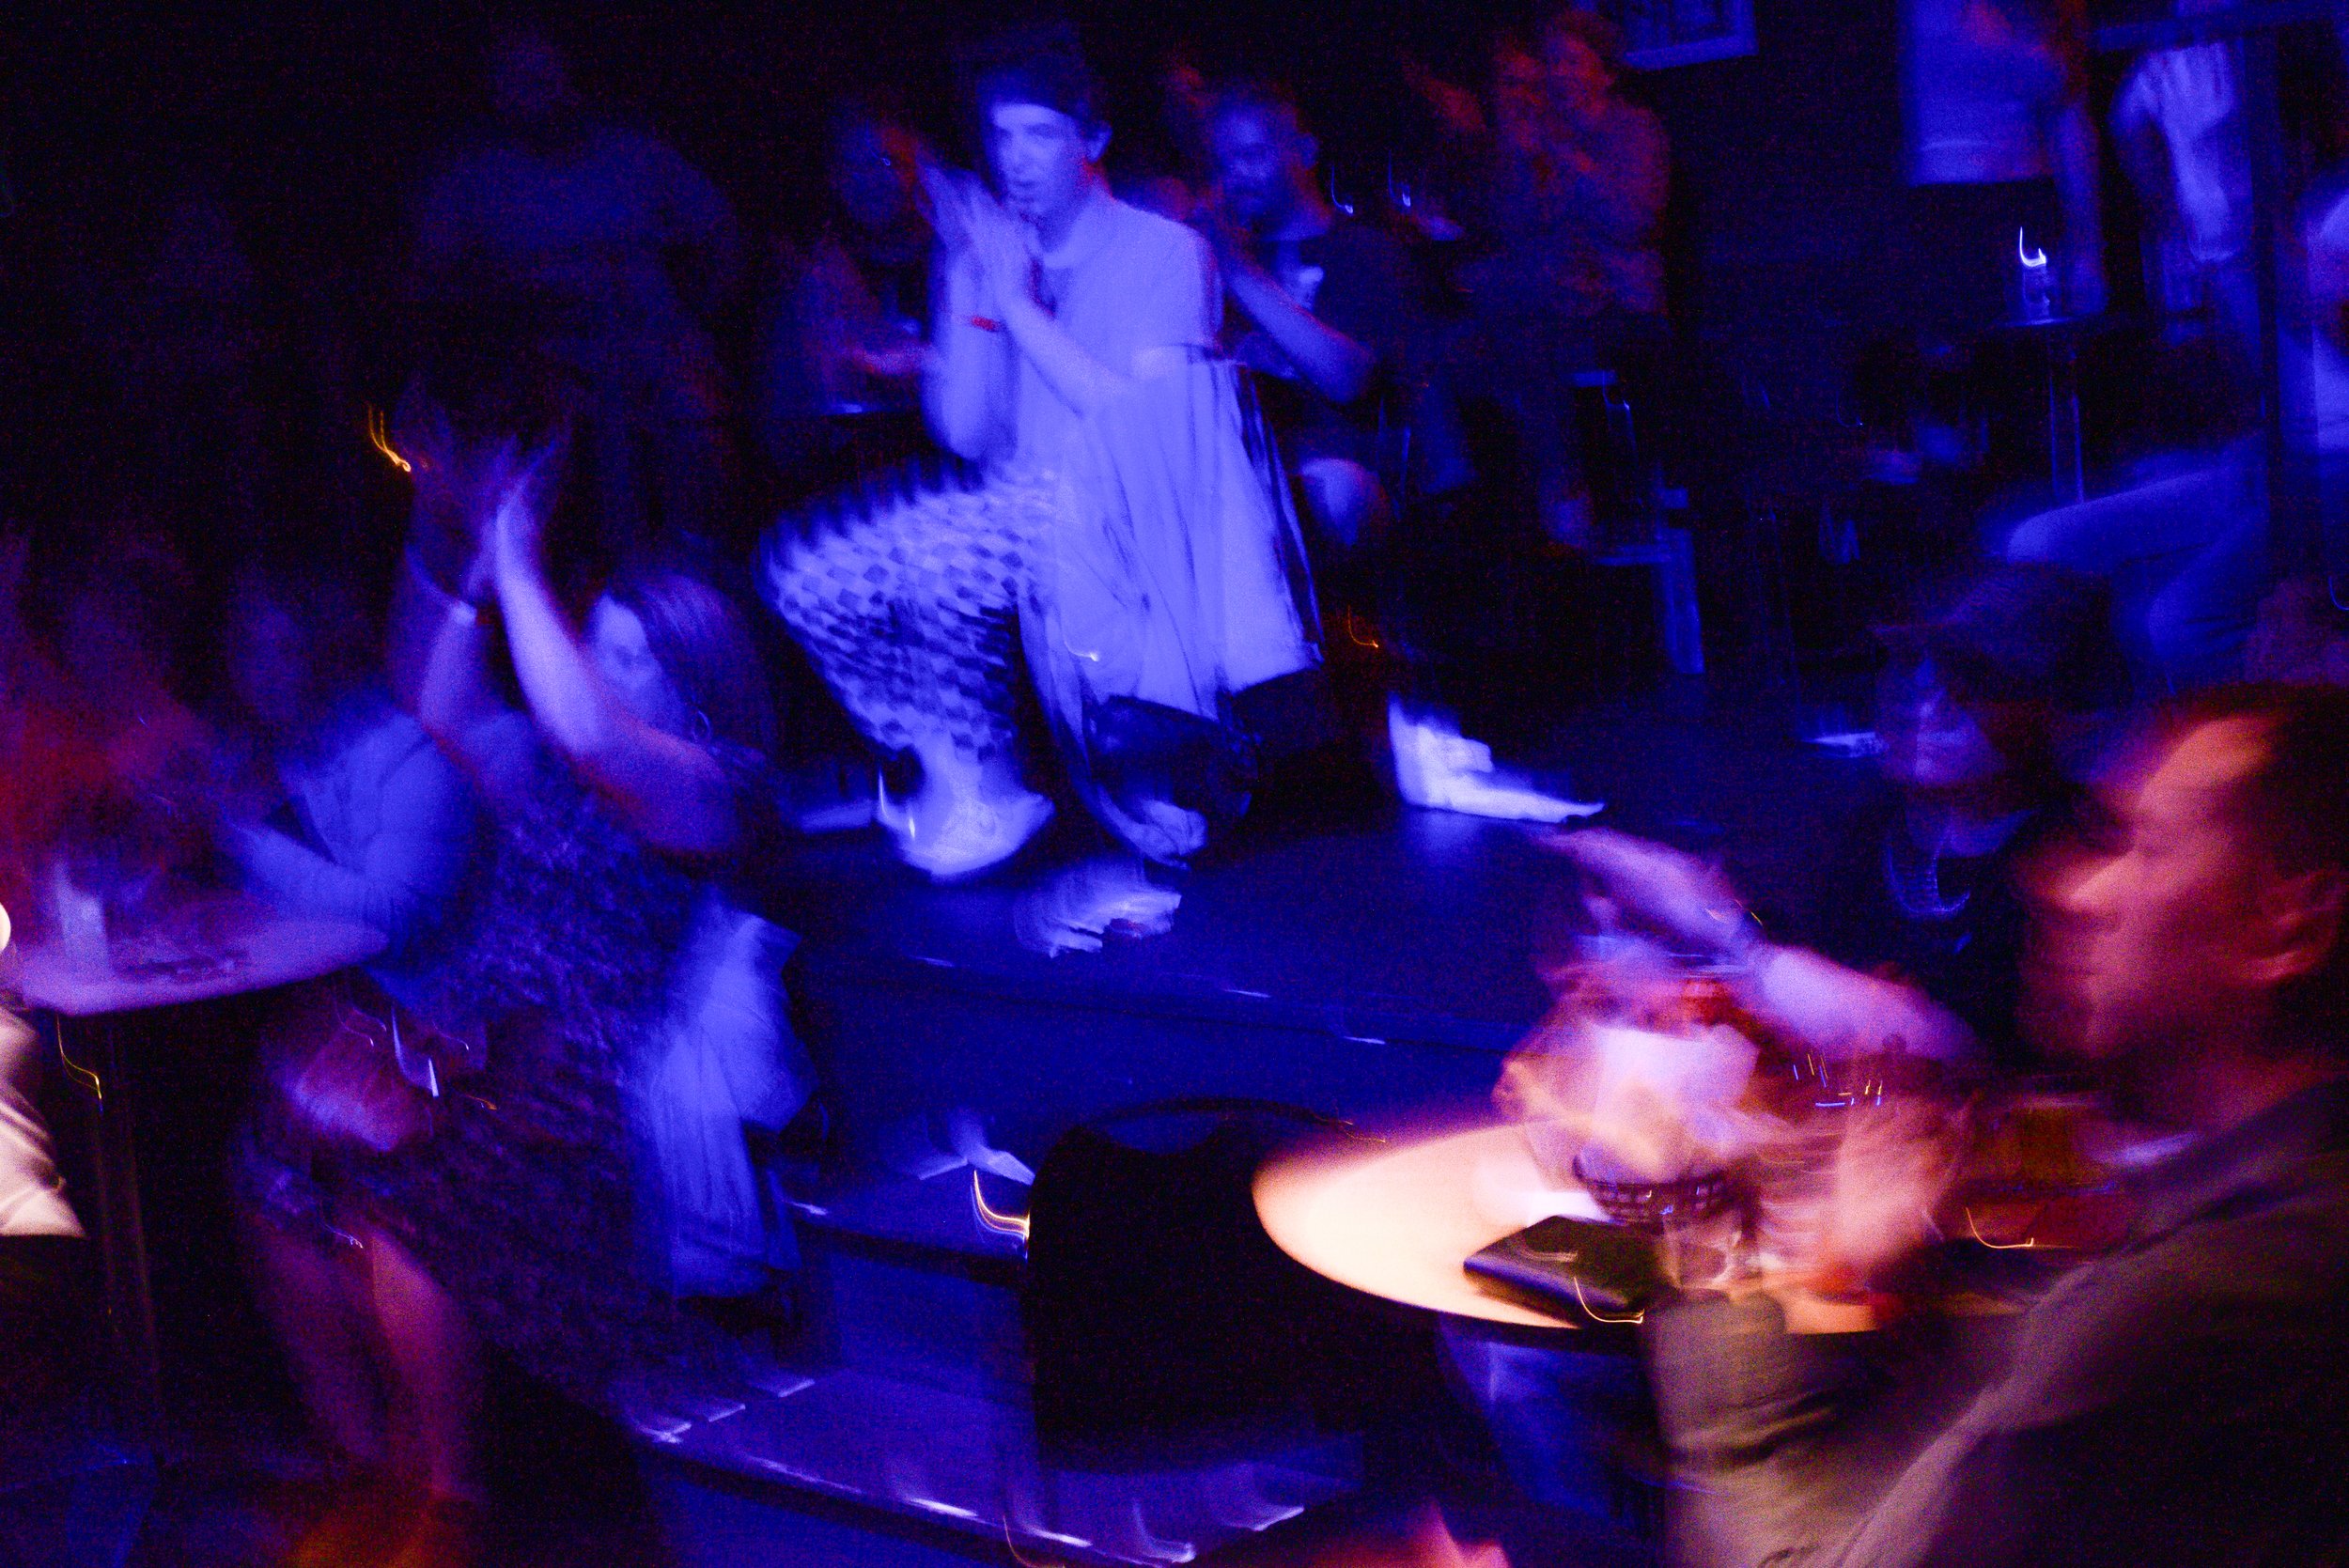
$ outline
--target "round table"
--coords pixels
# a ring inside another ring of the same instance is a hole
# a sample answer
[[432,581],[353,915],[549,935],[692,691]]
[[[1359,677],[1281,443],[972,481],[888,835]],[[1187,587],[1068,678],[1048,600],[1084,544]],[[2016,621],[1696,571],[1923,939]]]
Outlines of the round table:
[[61,1065],[92,1108],[97,1191],[93,1197],[108,1314],[123,1361],[150,1418],[160,1411],[161,1368],[139,1189],[132,1098],[136,1075],[127,1070],[117,1021],[131,1014],[234,996],[306,981],[369,960],[384,949],[384,934],[356,922],[285,914],[248,898],[211,900],[201,922],[183,923],[184,929],[210,932],[218,945],[196,949],[186,937],[133,938],[101,951],[76,950],[60,943],[22,944],[0,955],[0,986],[49,1017]]
[[1301,1154],[1266,1166],[1254,1185],[1256,1210],[1270,1238],[1291,1258],[1329,1279],[1390,1301],[1455,1316],[1512,1326],[1570,1330],[1584,1327],[1491,1293],[1462,1267],[1468,1256],[1552,1213],[1602,1218],[1579,1189],[1557,1189],[1542,1174],[1518,1126],[1498,1122],[1389,1143],[1355,1143]]
[[[1462,1266],[1469,1255],[1552,1214],[1597,1220],[1605,1217],[1581,1188],[1556,1185],[1541,1172],[1520,1125],[1497,1121],[1387,1142],[1359,1141],[1311,1150],[1267,1165],[1253,1188],[1257,1212],[1269,1236],[1289,1257],[1324,1277],[1393,1303],[1521,1329],[1582,1330],[1593,1325],[1547,1313],[1490,1292]],[[1750,1286],[1779,1301],[1792,1333],[1838,1333],[1866,1330],[1877,1325],[1868,1305],[1822,1297],[1789,1280],[1767,1280]]]

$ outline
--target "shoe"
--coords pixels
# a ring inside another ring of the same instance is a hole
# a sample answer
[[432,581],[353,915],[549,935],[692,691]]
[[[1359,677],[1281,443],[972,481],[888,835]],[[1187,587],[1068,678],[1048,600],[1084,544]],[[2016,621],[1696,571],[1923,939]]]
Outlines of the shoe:
[[1602,802],[1583,802],[1550,796],[1498,776],[1488,746],[1465,737],[1439,722],[1409,719],[1398,703],[1389,703],[1390,734],[1398,792],[1408,804],[1496,819],[1552,823],[1594,815],[1605,808]]
[[1024,946],[1051,957],[1066,952],[1098,952],[1112,930],[1123,937],[1146,938],[1167,933],[1181,901],[1180,893],[1150,883],[1139,868],[1117,857],[1069,866],[1023,896],[1014,910],[1015,933]]
[[1050,800],[1031,792],[1001,800],[969,797],[956,799],[946,820],[932,836],[918,840],[910,820],[898,838],[906,862],[941,882],[972,877],[1003,862],[1019,851],[1051,816],[1055,808]]

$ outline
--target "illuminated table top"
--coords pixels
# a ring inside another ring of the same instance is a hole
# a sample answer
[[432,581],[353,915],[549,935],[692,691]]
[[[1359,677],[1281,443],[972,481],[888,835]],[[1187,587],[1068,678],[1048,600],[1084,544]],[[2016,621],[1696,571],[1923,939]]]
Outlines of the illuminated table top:
[[[1559,1214],[1596,1219],[1604,1217],[1580,1188],[1558,1186],[1544,1175],[1518,1124],[1494,1123],[1384,1143],[1359,1142],[1318,1150],[1268,1165],[1255,1181],[1256,1210],[1271,1239],[1293,1260],[1337,1282],[1401,1305],[1501,1325],[1574,1331],[1590,1326],[1543,1312],[1489,1291],[1462,1266],[1470,1255],[1541,1219]],[[1820,1297],[1791,1278],[1776,1277],[1746,1285],[1779,1301],[1793,1333],[1859,1332],[1877,1326],[1868,1306]]]
[[115,943],[101,955],[54,942],[22,943],[0,956],[0,983],[19,993],[28,1004],[71,1017],[84,1018],[217,999],[312,979],[371,959],[385,947],[384,934],[357,922],[283,914],[250,900],[217,901],[208,911],[206,940],[163,935]]
[[[1561,1192],[1545,1180],[1518,1126],[1500,1123],[1386,1144],[1356,1143],[1268,1164],[1254,1185],[1257,1210],[1270,1238],[1294,1260],[1337,1282],[1403,1305],[1494,1323],[1572,1331],[1581,1327],[1488,1292],[1462,1265],[1470,1255],[1552,1212],[1597,1213],[1579,1192]],[[1552,1206],[1538,1213],[1534,1194],[1553,1197]]]

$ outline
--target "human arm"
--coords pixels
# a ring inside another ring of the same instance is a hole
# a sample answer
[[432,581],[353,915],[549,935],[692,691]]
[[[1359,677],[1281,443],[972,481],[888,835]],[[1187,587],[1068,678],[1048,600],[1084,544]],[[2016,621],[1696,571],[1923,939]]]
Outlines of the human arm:
[[[462,776],[433,746],[417,743],[406,750],[380,777],[350,781],[377,795],[377,830],[360,848],[358,863],[347,865],[260,822],[237,824],[228,829],[228,846],[255,888],[285,910],[356,921],[381,930],[397,951],[428,924],[461,877],[474,830],[471,802]],[[335,761],[335,767],[366,766],[366,751]]]
[[2226,132],[2237,123],[2233,55],[2225,43],[2205,43],[2153,55],[2142,66],[2155,101],[2158,129],[2167,146],[2173,197],[2185,235],[2197,259],[2207,264],[2224,261],[2240,253],[2247,241],[2248,188],[2248,149],[2239,130],[2231,137]]
[[395,700],[413,713],[429,737],[495,807],[517,804],[528,788],[527,755],[508,742],[519,718],[492,679],[490,663],[492,638],[483,617],[491,595],[490,564],[476,514],[483,488],[463,455],[444,415],[434,408],[403,410],[403,448],[414,454],[415,499],[408,543],[393,592],[387,664]]
[[1200,225],[1212,245],[1221,273],[1234,299],[1321,396],[1339,405],[1351,403],[1367,390],[1377,365],[1377,351],[1320,318],[1294,299],[1254,256],[1247,241],[1221,211],[1211,210]]
[[994,305],[974,256],[966,250],[949,253],[941,260],[932,352],[924,380],[925,411],[940,442],[968,460],[980,461],[1010,452],[1016,439],[1012,427],[1016,396],[1014,349],[993,313]]
[[1586,877],[1586,901],[1603,924],[1631,926],[1658,935],[1679,951],[1734,961],[1739,967],[1731,983],[1744,1005],[1831,1059],[1899,1051],[1949,1063],[1971,1054],[1971,1036],[1960,1020],[1910,987],[1859,972],[1808,950],[1769,942],[1720,869],[1669,848],[1608,830],[1585,830],[1555,835],[1545,842],[1575,862]]
[[553,458],[544,449],[523,465],[518,477],[500,489],[490,528],[490,572],[516,675],[536,728],[559,755],[614,807],[630,831],[656,848],[694,856],[720,853],[734,841],[737,826],[731,783],[709,752],[639,719],[614,692],[568,623],[543,571],[540,532],[544,502],[537,487]]

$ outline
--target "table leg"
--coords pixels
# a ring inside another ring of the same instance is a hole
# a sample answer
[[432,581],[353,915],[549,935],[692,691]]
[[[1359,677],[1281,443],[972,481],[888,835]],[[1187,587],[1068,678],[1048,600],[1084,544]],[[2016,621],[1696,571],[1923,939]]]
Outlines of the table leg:
[[2051,485],[2059,505],[2085,501],[2084,466],[2081,429],[2077,344],[2067,338],[2050,345],[2048,352],[2048,435]]
[[128,1384],[134,1419],[151,1427],[160,1424],[162,1407],[160,1352],[141,1205],[132,1092],[122,1063],[119,1032],[96,1018],[76,1025],[71,1039],[63,1015],[53,1015],[55,1044],[61,1063],[86,1104],[97,1190],[94,1195],[106,1316],[117,1361]]

